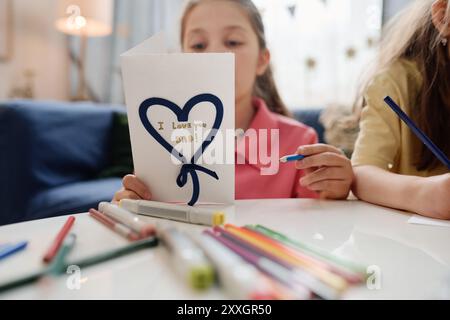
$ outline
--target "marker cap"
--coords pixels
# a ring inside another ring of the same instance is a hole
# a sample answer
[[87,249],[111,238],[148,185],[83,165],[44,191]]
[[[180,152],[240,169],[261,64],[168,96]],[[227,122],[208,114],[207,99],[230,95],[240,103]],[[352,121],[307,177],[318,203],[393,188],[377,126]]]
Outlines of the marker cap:
[[225,213],[221,211],[214,211],[210,209],[194,207],[190,209],[189,214],[189,218],[190,222],[212,226],[216,226],[221,225],[225,223]]

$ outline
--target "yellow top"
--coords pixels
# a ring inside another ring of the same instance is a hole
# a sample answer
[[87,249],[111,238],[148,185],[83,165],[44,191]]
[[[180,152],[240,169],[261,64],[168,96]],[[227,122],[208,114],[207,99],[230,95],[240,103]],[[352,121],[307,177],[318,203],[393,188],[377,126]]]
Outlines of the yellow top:
[[360,125],[360,131],[352,158],[353,166],[372,165],[395,173],[418,176],[432,176],[447,173],[447,168],[442,164],[431,170],[417,171],[414,162],[419,159],[421,143],[409,128],[391,109],[384,101],[385,96],[389,95],[409,117],[413,104],[418,103],[418,99],[422,86],[422,77],[415,63],[401,58],[386,71],[377,76],[369,86],[365,95],[366,104],[362,111]]

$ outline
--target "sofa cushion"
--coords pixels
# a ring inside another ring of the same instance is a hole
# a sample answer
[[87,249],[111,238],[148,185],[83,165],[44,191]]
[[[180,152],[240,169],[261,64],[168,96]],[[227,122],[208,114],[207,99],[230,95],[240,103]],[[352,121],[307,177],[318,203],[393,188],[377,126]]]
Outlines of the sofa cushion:
[[308,126],[312,127],[316,132],[318,136],[319,143],[326,143],[324,136],[325,129],[320,120],[321,112],[324,110],[321,108],[316,108],[314,109],[300,109],[293,112],[295,119],[299,121]]
[[122,187],[122,178],[107,178],[102,179],[73,183],[46,190],[41,192],[32,198],[26,217],[27,220],[46,218],[54,216],[86,212],[91,208],[97,208],[99,202],[104,201],[111,201],[115,192]]
[[30,199],[43,191],[76,182],[88,180],[94,178],[101,169],[105,167],[108,161],[108,150],[110,146],[110,136],[114,111],[121,109],[117,106],[100,105],[89,102],[76,103],[66,102],[46,101],[15,100],[0,103],[0,171],[0,225],[23,220],[28,209]]
[[132,153],[129,130],[127,115],[126,113],[115,113],[111,133],[111,146],[109,150],[109,157],[110,161],[107,166],[99,173],[98,178],[117,177],[121,177],[134,171]]

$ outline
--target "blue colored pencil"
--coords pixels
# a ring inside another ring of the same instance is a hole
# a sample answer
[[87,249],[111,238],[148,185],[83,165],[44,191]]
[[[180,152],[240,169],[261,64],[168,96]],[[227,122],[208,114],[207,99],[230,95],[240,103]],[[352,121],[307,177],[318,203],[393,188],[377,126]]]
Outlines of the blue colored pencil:
[[415,124],[401,109],[394,101],[390,96],[386,96],[384,100],[385,102],[400,118],[413,132],[430,150],[440,161],[450,169],[450,161],[444,153],[424,134]]
[[288,155],[280,158],[280,162],[284,163],[288,162],[301,160],[305,158],[305,156],[297,154],[293,154],[295,155]]
[[9,256],[26,248],[26,247],[28,243],[27,241],[23,241],[18,243],[2,246],[0,249],[0,260],[1,260]]

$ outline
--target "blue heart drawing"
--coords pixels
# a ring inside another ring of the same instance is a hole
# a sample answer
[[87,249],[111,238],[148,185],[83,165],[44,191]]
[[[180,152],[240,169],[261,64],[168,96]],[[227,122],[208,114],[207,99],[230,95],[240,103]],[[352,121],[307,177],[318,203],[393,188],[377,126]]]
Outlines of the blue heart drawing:
[[[181,108],[176,104],[166,99],[155,97],[147,99],[140,104],[139,111],[140,119],[144,127],[155,140],[171,154],[173,155],[183,163],[176,181],[180,188],[187,184],[188,174],[191,175],[193,186],[193,193],[188,205],[192,206],[197,202],[200,192],[200,186],[197,171],[203,172],[218,180],[218,175],[213,171],[201,166],[196,163],[206,149],[213,141],[216,133],[220,127],[223,119],[224,110],[221,100],[215,95],[206,93],[197,95],[193,97]],[[188,121],[190,111],[200,102],[209,102],[216,108],[216,115],[212,129],[202,144],[192,157],[189,163],[182,153],[178,151],[160,135],[151,123],[147,115],[149,108],[156,106],[161,106],[170,109],[176,115],[178,122],[184,122]]]

